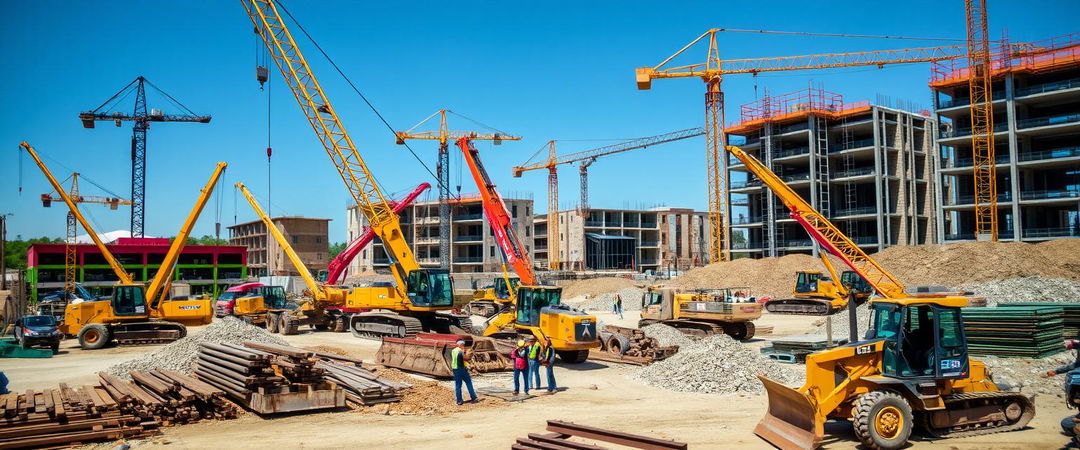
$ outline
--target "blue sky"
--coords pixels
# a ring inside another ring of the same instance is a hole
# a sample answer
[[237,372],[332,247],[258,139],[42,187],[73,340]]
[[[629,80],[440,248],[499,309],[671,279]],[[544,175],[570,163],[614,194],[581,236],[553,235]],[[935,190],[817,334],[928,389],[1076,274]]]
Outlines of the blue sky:
[[[509,168],[526,160],[549,139],[564,139],[559,153],[583,150],[611,142],[590,139],[633,138],[701,125],[703,84],[695,79],[656,80],[651,91],[635,90],[634,67],[655,65],[710,27],[963,38],[963,1],[909,1],[902,4],[859,1],[825,1],[807,11],[805,2],[646,2],[642,1],[548,2],[361,2],[292,0],[285,3],[397,130],[408,128],[439,108],[447,108],[525,139],[497,147],[479,143],[482,157],[504,196],[532,195],[540,213],[546,209],[546,177],[542,171],[512,179]],[[9,220],[9,237],[63,236],[65,207],[42,208],[38,195],[52,190],[28,157],[22,160],[22,195],[17,144],[26,139],[40,151],[61,180],[74,169],[126,197],[130,187],[129,123],[119,128],[103,122],[94,130],[82,129],[76,114],[95,107],[140,74],[198,113],[213,115],[212,124],[156,124],[148,131],[147,234],[167,236],[176,232],[217,161],[229,162],[225,184],[202,215],[194,234],[213,234],[215,219],[226,225],[255,218],[241,197],[234,208],[234,181],[245,181],[264,203],[267,189],[266,144],[267,91],[259,91],[255,76],[256,37],[238,1],[142,2],[78,2],[45,0],[0,3],[0,14],[9,19],[0,32],[0,46],[7,62],[0,76],[5,109],[0,130],[0,213],[15,213]],[[272,67],[273,213],[331,218],[331,241],[344,241],[347,193],[299,110]],[[603,159],[591,167],[591,203],[598,207],[680,206],[705,207],[704,140],[699,138]],[[765,90],[778,94],[806,88],[811,82],[844,95],[845,101],[873,100],[878,93],[929,106],[928,64],[883,69],[853,69],[729,77],[724,81],[729,121],[736,119],[738,108]],[[389,192],[404,192],[431,177],[305,40],[300,44],[372,171]],[[1077,31],[1071,18],[1080,17],[1080,1],[989,2],[991,37],[998,38],[1004,28],[1012,41],[1038,40]],[[719,35],[722,58],[739,58],[938,45],[933,42],[730,34]],[[128,211],[85,205],[100,231],[128,228]],[[576,167],[560,170],[562,207],[572,207],[578,200]],[[452,154],[452,183],[475,192],[467,172]],[[433,169],[436,143],[415,141],[412,146]],[[696,63],[705,57],[702,48],[677,62]],[[149,96],[149,104],[176,113],[159,97]]]

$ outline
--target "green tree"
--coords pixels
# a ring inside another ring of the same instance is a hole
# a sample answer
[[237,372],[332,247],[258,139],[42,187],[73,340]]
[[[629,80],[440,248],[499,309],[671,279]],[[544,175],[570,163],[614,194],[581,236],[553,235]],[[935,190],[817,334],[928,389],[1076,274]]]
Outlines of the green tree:
[[27,251],[31,245],[39,243],[64,243],[63,239],[43,237],[23,240],[21,236],[16,236],[16,240],[6,241],[4,258],[6,267],[12,269],[21,269],[27,267]]
[[[222,239],[209,235],[204,235],[200,237],[189,236],[185,245],[228,245],[229,243],[227,239]],[[174,242],[176,235],[169,238],[170,243]]]
[[329,246],[329,257],[331,260],[336,257],[347,248],[347,244],[343,242],[339,243],[331,243]]

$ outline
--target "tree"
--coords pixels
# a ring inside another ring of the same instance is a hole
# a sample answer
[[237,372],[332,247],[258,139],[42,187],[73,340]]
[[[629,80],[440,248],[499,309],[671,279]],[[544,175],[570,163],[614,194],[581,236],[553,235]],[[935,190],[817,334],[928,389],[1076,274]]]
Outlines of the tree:
[[331,260],[336,257],[347,248],[347,244],[343,242],[341,243],[334,243],[330,244],[329,249],[329,257]]
[[[185,245],[229,245],[229,241],[226,239],[222,239],[209,235],[204,235],[201,237],[196,237],[190,236],[188,237]],[[170,244],[175,240],[175,236],[169,238]]]
[[22,240],[21,236],[17,236],[16,240],[8,241],[6,243],[4,256],[6,267],[12,269],[22,269],[27,267],[27,251],[31,245],[39,243],[64,243],[63,239],[43,237],[37,238],[33,238],[26,240]]

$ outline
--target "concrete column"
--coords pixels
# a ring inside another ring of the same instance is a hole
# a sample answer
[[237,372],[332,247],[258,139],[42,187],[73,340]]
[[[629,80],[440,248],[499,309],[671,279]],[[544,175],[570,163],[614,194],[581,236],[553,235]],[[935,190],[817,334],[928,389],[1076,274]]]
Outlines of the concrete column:
[[[1010,187],[1012,195],[1011,206],[1013,222],[1014,240],[1018,242],[1022,240],[1023,224],[1021,218],[1019,169],[1017,165],[1019,154],[1019,147],[1017,134],[1016,111],[1014,96],[1015,95],[1013,74],[1007,74],[1005,80],[1007,121],[1008,125],[1008,141],[1010,156],[1008,166],[1010,177]],[[999,150],[995,144],[995,158]]]
[[878,251],[884,248],[884,243],[887,239],[886,230],[887,221],[883,213],[883,203],[887,202],[887,195],[883,195],[883,187],[884,165],[882,160],[883,128],[884,121],[883,115],[877,107],[872,107],[872,118],[874,134],[874,165],[876,174],[874,184],[875,188],[876,208],[876,224],[878,240]]

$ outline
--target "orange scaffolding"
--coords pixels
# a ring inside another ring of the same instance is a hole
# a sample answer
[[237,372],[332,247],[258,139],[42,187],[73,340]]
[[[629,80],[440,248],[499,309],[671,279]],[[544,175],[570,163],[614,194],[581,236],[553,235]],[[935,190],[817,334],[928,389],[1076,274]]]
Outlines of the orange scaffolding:
[[740,120],[727,126],[724,131],[729,134],[742,135],[756,130],[768,122],[781,122],[804,118],[810,115],[822,116],[832,119],[869,111],[871,102],[865,100],[849,103],[844,103],[842,95],[822,89],[813,87],[806,89],[777,96],[765,96],[758,100],[740,106]]
[[[1073,33],[1040,41],[1018,44],[1004,44],[995,49],[991,65],[992,70],[991,75],[995,77],[1014,72],[1029,72],[1036,73],[1068,67],[1080,65],[1080,33]],[[952,59],[933,62],[929,83],[931,87],[944,87],[967,84],[970,78],[970,70],[965,59]],[[1006,53],[1003,49],[1010,49]]]

